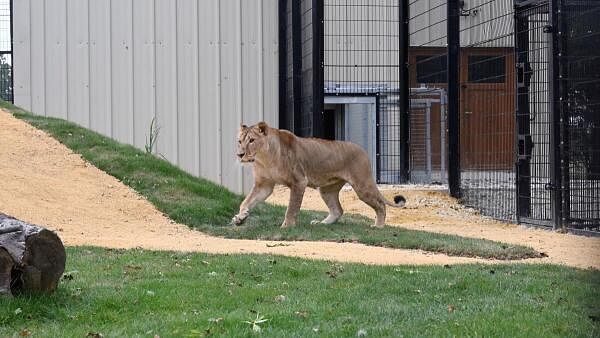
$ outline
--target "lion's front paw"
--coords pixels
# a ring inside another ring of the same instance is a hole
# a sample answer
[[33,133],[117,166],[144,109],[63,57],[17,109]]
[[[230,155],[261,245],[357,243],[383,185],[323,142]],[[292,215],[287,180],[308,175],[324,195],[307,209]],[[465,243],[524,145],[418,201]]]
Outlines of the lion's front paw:
[[239,215],[236,215],[232,218],[231,223],[233,225],[240,225],[245,221],[246,217],[243,217]]
[[281,228],[287,228],[295,226],[295,223],[291,222],[284,221],[281,226]]

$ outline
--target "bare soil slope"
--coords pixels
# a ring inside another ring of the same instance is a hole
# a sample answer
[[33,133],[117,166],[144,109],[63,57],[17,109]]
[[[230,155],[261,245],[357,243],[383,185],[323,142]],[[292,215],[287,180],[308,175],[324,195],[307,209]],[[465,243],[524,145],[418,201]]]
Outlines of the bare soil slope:
[[[159,212],[146,200],[114,178],[99,170],[46,134],[0,110],[0,211],[18,218],[56,230],[66,245],[90,245],[114,248],[142,248],[160,250],[194,251],[212,253],[268,253],[310,258],[378,264],[452,264],[491,261],[434,254],[413,250],[388,249],[349,243],[305,242],[281,242],[225,239],[208,236],[173,222]],[[387,222],[407,227],[527,244],[548,254],[548,258],[526,261],[562,263],[574,266],[600,268],[600,239],[579,237],[536,230],[530,230],[486,220],[461,207],[439,191],[402,191],[409,200],[407,209],[391,211]],[[364,212],[369,216],[373,216],[351,191],[344,191],[342,204],[347,212]],[[324,207],[315,191],[307,192],[304,207],[319,209]],[[270,201],[281,202],[286,200],[286,189],[278,189]]]

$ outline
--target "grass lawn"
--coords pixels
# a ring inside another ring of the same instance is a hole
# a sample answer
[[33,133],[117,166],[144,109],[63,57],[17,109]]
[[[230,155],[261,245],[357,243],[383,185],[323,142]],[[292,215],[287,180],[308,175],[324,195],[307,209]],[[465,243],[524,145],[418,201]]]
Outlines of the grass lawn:
[[22,295],[14,299],[0,300],[0,337],[29,333],[33,336],[64,337],[84,337],[90,333],[99,333],[106,337],[159,337],[238,336],[257,336],[248,322],[263,317],[268,321],[258,324],[263,336],[280,337],[324,336],[329,337],[356,336],[361,332],[371,337],[465,336],[600,337],[600,272],[547,265],[520,264],[491,266],[467,265],[428,267],[381,267],[356,264],[339,264],[273,256],[247,255],[216,255],[91,248],[68,248],[67,271],[56,293],[50,296]]
[[358,215],[345,215],[334,225],[310,225],[311,220],[325,218],[325,212],[301,211],[298,227],[286,229],[278,228],[284,217],[285,208],[263,203],[256,208],[243,226],[229,226],[230,218],[236,214],[243,197],[206,180],[189,175],[166,161],[130,146],[121,144],[108,138],[64,120],[35,116],[3,101],[1,106],[36,127],[46,131],[75,152],[100,169],[115,177],[141,194],[173,220],[212,235],[231,238],[282,240],[316,240],[342,242],[351,241],[376,246],[413,249],[445,253],[449,255],[503,259],[512,259],[540,257],[540,253],[528,247],[506,244],[492,241],[404,229],[396,227],[371,228],[372,220]]

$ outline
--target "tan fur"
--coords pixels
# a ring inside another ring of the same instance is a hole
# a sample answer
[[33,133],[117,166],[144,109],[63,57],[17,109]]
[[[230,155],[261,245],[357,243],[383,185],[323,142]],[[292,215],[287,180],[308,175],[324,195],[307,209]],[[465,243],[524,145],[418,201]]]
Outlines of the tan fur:
[[289,187],[291,191],[290,200],[282,227],[295,225],[305,189],[307,187],[317,188],[329,209],[329,214],[321,223],[329,224],[335,222],[343,213],[339,200],[339,191],[346,182],[352,185],[359,198],[373,208],[376,213],[375,226],[384,226],[387,205],[398,207],[402,205],[387,201],[378,190],[372,174],[371,167],[367,153],[359,146],[350,142],[334,141],[312,138],[300,138],[288,131],[270,128],[266,123],[262,122],[254,126],[248,127],[242,125],[239,132],[238,157],[242,163],[252,163],[255,182],[253,188],[241,205],[239,212],[231,221],[235,224],[240,224],[248,217],[250,210],[260,202],[264,201],[272,192],[275,185],[280,184]]

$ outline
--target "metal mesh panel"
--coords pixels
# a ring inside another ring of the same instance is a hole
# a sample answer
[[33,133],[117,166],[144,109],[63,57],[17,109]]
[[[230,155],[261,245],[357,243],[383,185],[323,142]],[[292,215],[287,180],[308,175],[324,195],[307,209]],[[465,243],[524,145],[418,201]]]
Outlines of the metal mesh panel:
[[484,214],[498,218],[511,220],[515,218],[515,178],[514,165],[515,121],[514,117],[515,99],[515,78],[514,74],[515,64],[513,28],[514,27],[512,2],[503,0],[482,1],[465,1],[460,10],[460,64],[461,68],[460,75],[460,143],[461,195],[465,203],[479,209]]
[[408,59],[410,88],[409,101],[410,122],[409,126],[410,148],[410,166],[409,173],[410,181],[414,183],[447,183],[447,116],[446,112],[447,92],[447,68],[446,1],[415,0],[409,3],[409,54]]
[[378,176],[381,183],[400,183],[400,110],[398,93],[399,89],[399,0],[380,0],[376,1],[364,0],[325,0],[324,5],[324,73],[325,95],[334,96],[378,96],[378,113],[377,132],[378,150]]
[[[293,42],[293,28],[292,24],[293,20],[292,11],[292,0],[285,0],[287,2],[279,4],[284,4],[286,8],[285,13],[285,43],[286,48],[285,52],[286,56],[285,79],[285,108],[287,112],[284,119],[280,121],[281,127],[294,132],[294,107],[295,103],[294,90],[294,56],[293,51],[294,47]],[[281,77],[284,74],[280,74]]]
[[312,14],[313,16],[312,0],[301,0],[300,5],[301,46],[301,104],[300,123],[295,130],[297,135],[302,136],[313,136],[313,87],[314,83],[313,74],[313,29]]
[[0,98],[3,100],[13,102],[13,80],[12,73],[13,75],[12,58],[12,33],[11,10],[11,0],[0,0]]
[[552,184],[551,158],[553,149],[551,142],[552,124],[549,85],[549,73],[548,58],[550,54],[549,45],[551,35],[543,30],[549,23],[548,4],[543,4],[520,10],[517,18],[523,22],[517,25],[516,37],[518,46],[517,54],[519,85],[517,111],[518,137],[517,141],[518,153],[518,213],[521,221],[541,224],[545,221],[551,222],[553,216],[552,209],[552,196],[549,188]]
[[564,153],[561,160],[569,164],[565,171],[566,180],[563,185],[563,216],[568,227],[584,230],[600,231],[600,56],[596,48],[600,45],[600,3],[596,1],[563,1],[561,8],[563,37],[560,54],[561,92],[563,115],[566,120],[563,138],[565,142]]

